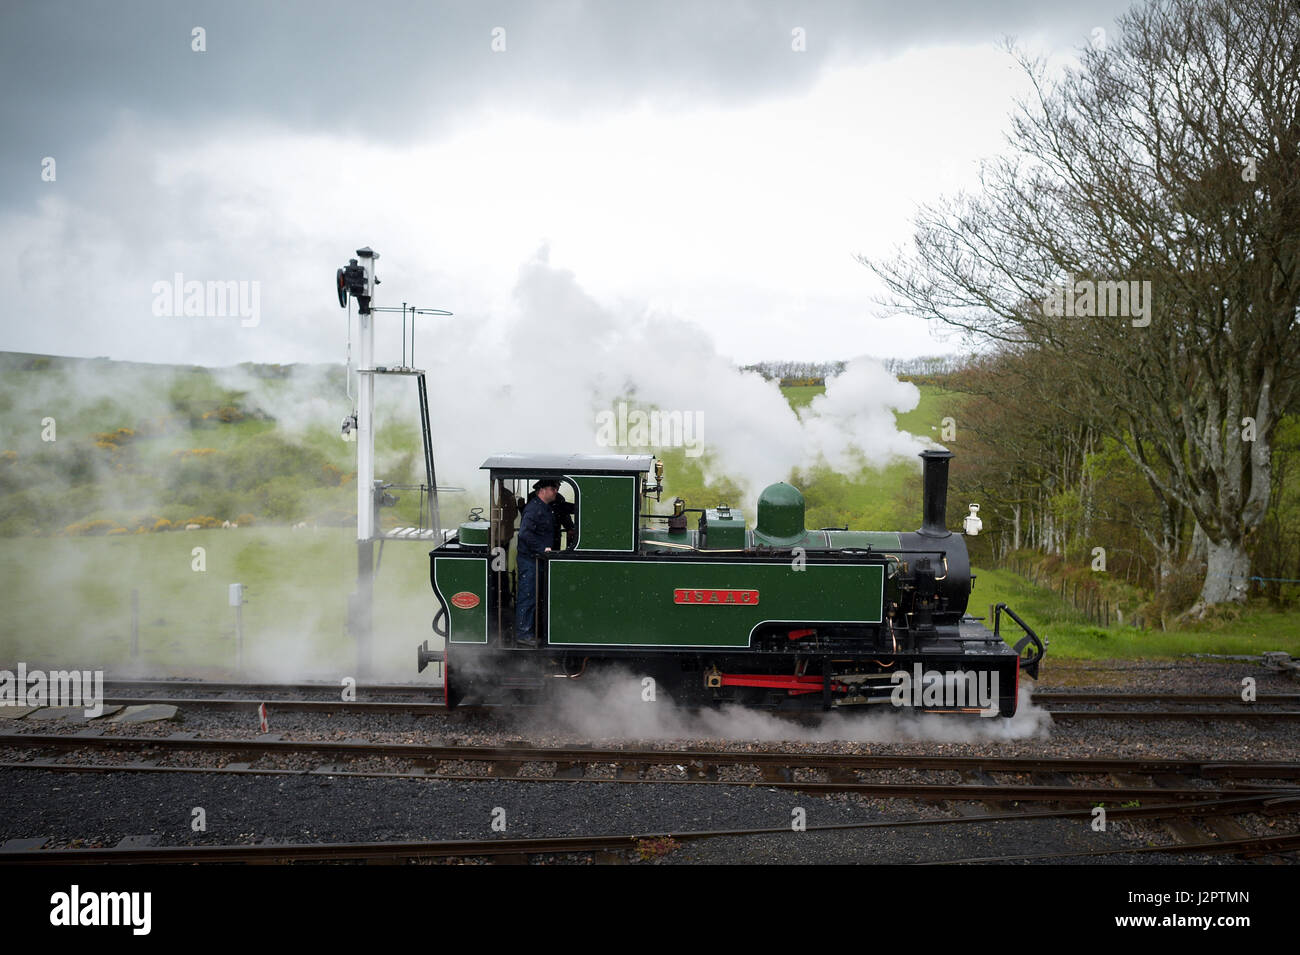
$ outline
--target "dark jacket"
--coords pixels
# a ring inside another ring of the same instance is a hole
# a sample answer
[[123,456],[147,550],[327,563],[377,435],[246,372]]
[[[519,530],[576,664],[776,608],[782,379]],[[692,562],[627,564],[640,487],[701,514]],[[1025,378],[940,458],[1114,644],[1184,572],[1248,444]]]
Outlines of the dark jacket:
[[573,516],[575,512],[575,505],[567,502],[563,495],[558,493],[550,506],[555,522],[555,532],[552,546],[554,550],[559,550],[561,546],[561,530],[566,531],[569,536],[569,545],[570,549],[576,544],[575,535],[576,531]]
[[553,547],[556,531],[555,518],[550,507],[537,496],[531,496],[525,506],[519,532],[518,553],[520,557],[533,558],[549,547]]

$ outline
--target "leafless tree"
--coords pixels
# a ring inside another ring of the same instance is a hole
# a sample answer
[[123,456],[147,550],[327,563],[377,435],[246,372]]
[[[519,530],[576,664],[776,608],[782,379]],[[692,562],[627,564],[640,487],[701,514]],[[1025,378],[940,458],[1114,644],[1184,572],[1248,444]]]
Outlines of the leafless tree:
[[1294,0],[1156,0],[1121,17],[1113,43],[1081,50],[1078,65],[1053,76],[1042,62],[1018,55],[1035,92],[1013,115],[1007,155],[984,165],[981,192],[921,210],[912,249],[887,262],[865,262],[889,286],[888,306],[955,325],[993,341],[1050,348],[1070,358],[1068,371],[1108,413],[1104,420],[1158,494],[1189,509],[1208,541],[1206,578],[1195,610],[1245,598],[1250,570],[1247,541],[1266,515],[1270,493],[1271,436],[1283,410],[1295,405],[1300,369],[1300,6]]

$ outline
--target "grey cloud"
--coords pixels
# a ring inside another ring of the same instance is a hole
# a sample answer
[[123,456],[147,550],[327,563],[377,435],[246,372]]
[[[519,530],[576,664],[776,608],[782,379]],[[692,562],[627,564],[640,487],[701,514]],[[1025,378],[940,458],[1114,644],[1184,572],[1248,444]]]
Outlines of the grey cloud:
[[[6,135],[0,150],[0,205],[26,204],[40,196],[39,162],[44,155],[56,158],[61,179],[72,178],[98,162],[89,147],[125,115],[155,135],[184,135],[187,128],[263,124],[288,130],[346,132],[391,143],[424,139],[476,121],[478,110],[504,106],[546,114],[618,109],[636,102],[743,102],[804,90],[830,62],[872,58],[924,43],[1044,31],[1066,44],[1081,42],[1093,25],[1108,25],[1124,5],[1116,0],[1050,4],[1027,0],[975,5],[956,0],[837,2],[665,2],[634,5],[596,2],[376,3],[309,2],[83,3],[8,3],[0,17],[0,75],[7,93],[0,111]],[[795,26],[807,31],[807,52],[796,56],[789,47]],[[493,27],[506,29],[506,52],[494,54],[490,48]],[[205,28],[207,52],[191,51],[191,30]]]

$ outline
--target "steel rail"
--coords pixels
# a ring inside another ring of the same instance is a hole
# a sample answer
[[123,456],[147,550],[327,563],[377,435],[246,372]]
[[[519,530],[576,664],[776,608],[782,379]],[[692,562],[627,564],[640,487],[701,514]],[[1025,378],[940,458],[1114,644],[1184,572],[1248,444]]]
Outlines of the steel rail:
[[510,782],[548,784],[628,784],[677,786],[756,787],[814,794],[847,793],[884,798],[917,799],[931,801],[975,801],[1124,803],[1149,799],[1195,800],[1266,796],[1281,806],[1300,806],[1300,788],[1260,786],[1225,788],[1203,788],[1016,785],[989,783],[938,784],[910,783],[869,783],[846,780],[823,782],[768,777],[761,780],[723,780],[695,777],[664,778],[621,775],[617,777],[557,776],[521,776],[496,774],[341,770],[330,766],[304,770],[275,768],[158,766],[144,763],[74,764],[32,760],[0,763],[0,769],[39,771],[99,773],[171,773],[294,776],[317,776],[461,782]]
[[1243,778],[1300,779],[1300,762],[1280,761],[1131,758],[1011,757],[822,753],[818,752],[594,748],[585,746],[538,747],[525,745],[465,746],[355,740],[291,740],[263,737],[242,739],[203,737],[180,734],[164,737],[105,734],[92,730],[74,734],[0,732],[0,747],[121,750],[214,751],[273,754],[314,753],[348,758],[390,756],[419,760],[536,763],[614,763],[622,765],[655,765],[696,764],[701,766],[750,765],[837,770],[914,769],[980,770],[1011,773],[1058,772],[1074,774],[1151,773]]
[[[1300,705],[1300,693],[1259,694],[1252,702],[1243,701],[1235,695],[1223,694],[1092,692],[1040,690],[1033,693],[1031,698],[1034,703],[1044,705],[1054,703],[1145,703],[1250,705],[1254,703],[1276,705]],[[156,690],[189,690],[237,694],[241,693],[258,694],[269,692],[324,693],[340,699],[344,688],[341,684],[321,682],[276,683],[272,682],[235,682],[192,680],[137,680],[114,679],[105,681],[104,690],[125,694],[133,691]],[[425,684],[357,683],[352,689],[354,693],[381,696],[410,695],[441,696],[441,684]]]
[[442,697],[442,684],[401,684],[357,683],[349,688],[339,683],[311,682],[287,683],[259,682],[224,682],[197,680],[128,680],[106,679],[103,684],[103,692],[126,696],[147,693],[198,693],[237,696],[245,693],[248,698],[263,697],[268,693],[307,694],[324,701],[341,700],[345,690],[361,697],[405,697],[434,699]]
[[1127,710],[1069,710],[1047,709],[1054,722],[1086,720],[1151,721],[1179,721],[1204,720],[1229,722],[1234,721],[1256,722],[1261,721],[1289,722],[1300,720],[1300,710],[1191,710],[1169,711]]
[[[254,696],[240,698],[221,697],[106,696],[102,701],[104,705],[132,706],[152,704],[242,710],[256,709],[260,704],[284,712],[407,713],[412,715],[506,713],[519,709],[505,704],[449,708],[439,702],[411,700],[272,699]],[[1102,711],[1123,716],[1149,714],[1153,717],[1170,719],[1203,717],[1228,719],[1279,716],[1293,718],[1300,715],[1300,709],[1266,709],[1250,712],[1249,707],[1285,706],[1297,701],[1262,697],[1251,703],[1219,698],[1190,696],[1172,701],[1154,696],[1098,697],[1077,694],[1063,695],[1049,704],[1044,698],[1036,696],[1035,701],[1053,715],[1061,714],[1068,717],[1075,713],[1096,711],[1057,709],[1054,704],[1084,705],[1118,703],[1124,704],[1169,703],[1180,705],[1217,705],[1225,708],[1214,710],[1196,710],[1150,711],[1136,710]],[[809,710],[790,715],[816,715],[818,711]]]
[[193,707],[245,711],[257,710],[263,704],[269,711],[350,713],[376,715],[430,715],[458,712],[440,703],[408,701],[363,701],[272,699],[247,698],[243,699],[225,698],[171,697],[105,697],[101,702],[106,706],[172,705],[178,707]]
[[1037,691],[1032,694],[1032,701],[1037,704],[1067,703],[1151,703],[1190,704],[1217,704],[1247,706],[1266,703],[1271,705],[1300,704],[1300,694],[1260,694],[1251,702],[1243,701],[1239,696],[1231,695],[1167,693],[1082,693],[1070,691]]

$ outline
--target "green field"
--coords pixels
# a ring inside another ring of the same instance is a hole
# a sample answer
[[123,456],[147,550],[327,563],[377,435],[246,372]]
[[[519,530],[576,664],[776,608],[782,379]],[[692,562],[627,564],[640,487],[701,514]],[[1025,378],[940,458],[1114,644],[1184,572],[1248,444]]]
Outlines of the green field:
[[917,407],[911,411],[895,415],[900,429],[936,442],[943,443],[939,440],[943,419],[957,414],[963,397],[960,393],[947,390],[933,385],[923,384],[917,386],[920,391],[920,400]]
[[[228,606],[228,584],[241,581],[249,589],[243,613],[245,671],[282,679],[301,679],[312,673],[332,676],[356,673],[355,649],[344,631],[347,595],[355,589],[356,534],[343,529],[244,528],[103,537],[46,539],[0,539],[0,568],[11,594],[0,646],[0,663],[22,660],[33,666],[55,663],[120,671],[131,668],[131,589],[139,590],[138,670],[196,676],[233,672],[236,658],[235,610]],[[427,545],[411,542],[386,542],[376,589],[374,661],[378,670],[395,678],[415,679],[415,646],[429,637],[435,603],[428,581]],[[204,571],[195,570],[194,548],[203,548]]]
[[[975,615],[984,616],[990,604],[1005,602],[1050,642],[1049,657],[1093,659],[1120,658],[1170,658],[1195,653],[1228,654],[1257,654],[1278,649],[1300,658],[1300,621],[1296,614],[1252,607],[1235,620],[1166,632],[1118,625],[1105,628],[1089,623],[1084,616],[1049,589],[1037,586],[1011,571],[975,569],[977,577],[969,609]],[[1006,621],[1013,633],[1019,633],[1013,622]]]
[[826,389],[824,385],[805,385],[797,386],[782,387],[782,391],[792,407],[797,410],[808,406],[814,398],[825,393]]

